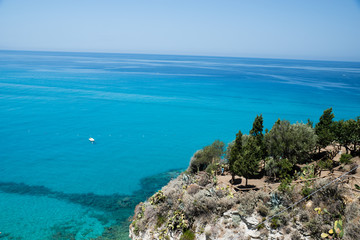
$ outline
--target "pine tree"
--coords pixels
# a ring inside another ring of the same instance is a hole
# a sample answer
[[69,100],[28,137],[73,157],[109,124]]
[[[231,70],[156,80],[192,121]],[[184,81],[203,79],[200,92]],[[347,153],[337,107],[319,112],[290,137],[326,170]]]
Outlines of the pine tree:
[[238,159],[241,154],[242,150],[242,137],[243,135],[241,131],[240,131],[236,134],[236,138],[233,145],[231,146],[229,156],[229,169],[232,176],[232,183],[234,183],[234,179],[236,174],[234,166],[235,163]]
[[257,145],[259,147],[256,153],[257,157],[258,155],[259,160],[264,160],[264,164],[265,164],[266,150],[265,141],[264,143],[263,126],[263,118],[261,113],[259,117],[259,115],[257,115],[253,123],[253,126],[249,133],[250,133],[250,135],[254,137]]
[[334,115],[332,112],[332,108],[329,108],[324,111],[322,116],[320,117],[319,121],[315,126],[315,132],[318,137],[318,141],[319,153],[321,149],[329,145],[334,139],[335,138],[333,129],[334,123],[333,121]]
[[250,131],[250,135],[254,136],[255,137],[263,137],[263,118],[261,113],[259,117],[259,115],[257,115],[253,123],[253,126],[251,130]]
[[242,176],[246,179],[246,183],[245,185],[247,186],[249,177],[258,174],[259,166],[259,162],[260,160],[258,154],[261,150],[257,143],[256,139],[254,136],[250,136],[246,144],[242,149],[242,153],[238,155],[238,157],[234,164],[234,171],[236,175]]

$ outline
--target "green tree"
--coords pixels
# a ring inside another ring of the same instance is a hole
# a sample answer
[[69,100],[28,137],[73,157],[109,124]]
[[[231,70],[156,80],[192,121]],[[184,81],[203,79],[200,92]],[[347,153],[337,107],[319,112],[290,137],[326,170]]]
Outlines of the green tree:
[[267,161],[267,163],[265,169],[267,176],[269,176],[275,180],[278,178],[282,180],[285,179],[290,178],[290,174],[292,170],[294,165],[286,158],[277,159],[271,158],[270,157]]
[[263,136],[263,118],[261,113],[259,117],[259,115],[257,115],[253,123],[253,126],[251,130],[250,131],[250,135],[255,136],[253,137],[258,137],[262,138]]
[[319,121],[315,126],[315,132],[318,137],[318,141],[319,153],[322,147],[323,148],[327,146],[333,141],[334,141],[335,135],[334,137],[334,132],[333,125],[334,127],[333,121],[334,115],[332,112],[332,108],[329,108],[324,111],[322,116],[320,117]]
[[351,142],[350,134],[348,132],[348,128],[346,122],[347,121],[341,120],[337,121],[336,120],[333,124],[333,131],[335,140],[340,146],[340,150],[343,145],[346,149],[346,153],[348,153],[349,148],[348,147]]
[[241,131],[240,131],[236,134],[236,138],[235,141],[228,146],[228,156],[229,170],[232,176],[232,183],[234,183],[235,174],[236,174],[234,166],[235,162],[237,161],[240,156],[242,152],[242,144],[243,138],[242,140],[243,135]]
[[191,159],[190,164],[188,170],[194,173],[199,171],[203,171],[207,168],[212,164],[214,164],[219,163],[224,153],[225,144],[221,141],[217,140],[210,144],[212,145],[206,146],[202,149],[197,151],[193,156]]
[[360,117],[359,115],[356,119],[355,125],[354,128],[354,135],[352,140],[354,145],[354,150],[355,152],[358,151],[358,146],[360,146]]
[[278,120],[273,126],[271,130],[265,135],[265,144],[267,148],[268,155],[272,157],[275,161],[279,161],[282,159],[288,159],[293,165],[307,161],[310,157],[310,154],[315,148],[317,140],[317,137],[314,132],[314,129],[308,125],[300,123],[293,124],[291,125],[289,121],[285,120]]
[[257,115],[253,123],[253,126],[249,133],[251,135],[242,135],[240,131],[236,138],[231,156],[231,160],[229,162],[229,167],[233,177],[232,180],[233,181],[235,175],[242,176],[246,179],[246,186],[250,176],[258,174],[259,168],[259,161],[265,158],[264,136],[263,133],[263,119],[262,115]]
[[265,159],[266,151],[265,144],[264,144],[263,125],[263,118],[261,113],[260,117],[258,114],[256,117],[253,123],[253,126],[251,130],[250,131],[250,135],[254,137],[256,141],[256,143],[259,147],[259,149],[257,153],[256,153],[259,157],[261,159]]
[[334,122],[333,128],[335,140],[340,144],[340,147],[344,145],[347,155],[349,152],[354,153],[355,153],[360,143],[360,117],[357,117],[356,120],[352,119],[346,120],[347,121],[341,120]]
[[243,146],[242,151],[238,156],[236,161],[235,161],[233,169],[235,174],[239,176],[243,176],[246,180],[245,186],[246,185],[247,187],[248,182],[248,178],[254,175],[258,174],[259,168],[259,160],[260,162],[259,153],[261,151],[260,146],[258,146],[256,138],[253,136],[251,136],[247,139],[247,143]]

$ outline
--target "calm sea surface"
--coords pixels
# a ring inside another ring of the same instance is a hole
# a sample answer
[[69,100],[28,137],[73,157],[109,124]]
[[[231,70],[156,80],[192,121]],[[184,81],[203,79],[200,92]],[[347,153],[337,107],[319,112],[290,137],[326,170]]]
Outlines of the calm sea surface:
[[[337,119],[348,119],[360,115],[360,63],[237,58],[152,55],[0,51],[0,239],[88,239],[106,235],[110,237],[117,235],[126,240],[128,219],[133,212],[134,206],[177,174],[174,170],[186,168],[192,153],[217,139],[227,142],[233,140],[238,129],[248,132],[256,115],[262,113],[265,127],[270,128],[278,118],[306,122],[308,118],[316,122],[326,108],[332,107]],[[96,140],[95,145],[89,142],[89,136]]]

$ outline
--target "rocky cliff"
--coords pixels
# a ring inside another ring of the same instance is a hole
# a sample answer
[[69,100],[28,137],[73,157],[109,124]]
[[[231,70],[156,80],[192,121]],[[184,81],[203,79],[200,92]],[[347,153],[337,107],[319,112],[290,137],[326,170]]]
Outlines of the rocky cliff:
[[293,185],[281,190],[236,191],[230,186],[218,181],[216,177],[203,172],[195,174],[183,173],[169,183],[145,202],[140,204],[136,207],[135,212],[130,228],[130,239],[137,239],[251,239],[328,239],[332,238],[353,239],[360,239],[360,207],[359,196],[355,191],[345,189],[344,182],[331,184],[311,197],[289,209],[284,210],[299,200],[308,192],[320,188],[331,181],[331,179],[320,179],[304,185]]

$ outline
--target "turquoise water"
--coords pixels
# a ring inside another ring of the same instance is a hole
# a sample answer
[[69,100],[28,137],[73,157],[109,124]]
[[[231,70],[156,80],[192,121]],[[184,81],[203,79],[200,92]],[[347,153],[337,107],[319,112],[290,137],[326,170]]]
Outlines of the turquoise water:
[[[186,168],[192,153],[216,139],[230,142],[238,130],[249,131],[256,114],[263,114],[265,127],[270,128],[278,118],[306,122],[308,118],[316,121],[326,108],[332,107],[337,119],[347,119],[360,115],[360,63],[261,59],[127,54],[72,53],[0,51],[0,230],[4,239],[90,239],[101,235],[114,236],[119,233],[126,237],[127,218],[132,214],[135,205],[177,174],[170,170]],[[116,234],[104,228],[111,226],[121,226]],[[88,140],[89,136],[95,138],[96,144],[91,144]]]

